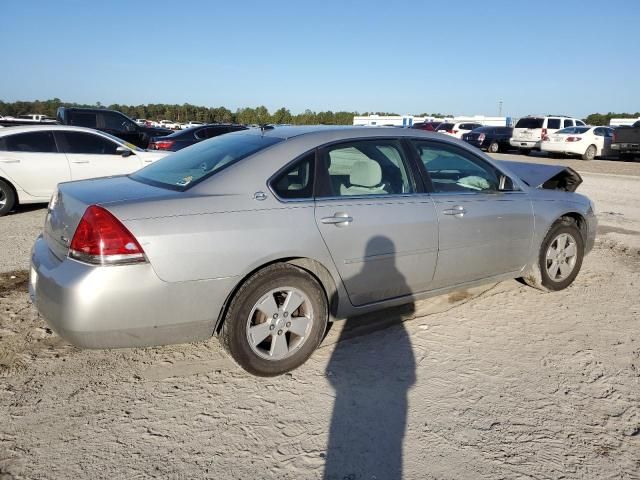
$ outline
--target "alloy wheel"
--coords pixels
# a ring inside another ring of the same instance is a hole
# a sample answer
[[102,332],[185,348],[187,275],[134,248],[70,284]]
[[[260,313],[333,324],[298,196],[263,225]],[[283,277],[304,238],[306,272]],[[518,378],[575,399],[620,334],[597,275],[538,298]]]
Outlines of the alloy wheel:
[[546,253],[546,270],[550,279],[555,282],[561,282],[570,276],[575,267],[577,259],[577,247],[575,238],[571,235],[567,233],[563,233],[559,235],[550,243]]
[[289,357],[299,350],[309,337],[314,319],[314,315],[311,302],[305,293],[293,287],[282,287],[271,290],[259,299],[252,309],[247,321],[246,336],[250,346],[254,353],[263,358],[270,360],[282,360]]

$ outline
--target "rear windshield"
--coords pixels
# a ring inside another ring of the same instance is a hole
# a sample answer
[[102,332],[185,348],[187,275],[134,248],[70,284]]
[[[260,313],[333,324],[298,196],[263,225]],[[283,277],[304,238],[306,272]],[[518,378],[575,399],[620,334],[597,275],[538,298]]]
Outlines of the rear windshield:
[[187,149],[183,149],[144,168],[131,175],[132,179],[153,185],[182,191],[188,189],[226,167],[283,140],[275,137],[265,137],[258,135],[235,134],[219,136],[209,140],[201,142]]
[[520,128],[533,129],[542,128],[544,119],[542,118],[526,117],[528,118],[521,118],[516,124],[515,128]]
[[589,129],[590,131],[590,127],[567,127],[556,132],[556,134],[581,134],[586,133]]

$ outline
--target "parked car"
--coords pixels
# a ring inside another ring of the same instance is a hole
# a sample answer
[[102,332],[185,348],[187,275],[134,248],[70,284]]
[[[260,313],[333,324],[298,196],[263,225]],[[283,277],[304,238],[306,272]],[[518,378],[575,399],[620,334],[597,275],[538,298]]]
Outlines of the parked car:
[[436,131],[437,127],[443,122],[423,122],[419,123],[414,123],[410,128],[417,129],[428,131]]
[[316,126],[245,130],[213,138],[176,153],[133,174],[91,181],[62,183],[51,202],[42,235],[34,242],[29,292],[39,312],[57,333],[81,348],[103,348],[169,344],[205,339],[215,333],[235,360],[249,372],[264,376],[281,374],[302,364],[319,345],[330,322],[478,284],[519,276],[536,287],[559,291],[574,282],[584,256],[594,244],[596,220],[590,199],[573,192],[582,180],[573,170],[560,166],[498,162],[460,141],[421,130]]
[[510,141],[513,131],[512,127],[482,126],[462,135],[462,140],[463,140],[472,145],[492,153],[496,153],[500,151],[505,151],[510,149]]
[[151,137],[170,134],[171,130],[160,128],[156,128],[139,125],[131,119],[120,112],[112,110],[100,109],[81,108],[59,107],[57,111],[57,119],[60,124],[72,126],[86,127],[103,131],[141,148],[147,148]]
[[141,126],[151,126],[151,122],[149,120],[145,119],[135,119],[135,123],[136,123]]
[[454,123],[442,123],[437,127],[436,131],[461,139],[462,135],[482,126],[483,125],[479,123],[461,122]]
[[164,128],[170,130],[177,130],[181,128],[180,124],[171,120],[159,120],[158,125],[162,128]]
[[633,158],[640,157],[640,120],[635,122],[632,126],[621,126],[616,128],[613,132],[612,142],[611,146],[612,150],[618,153],[621,159],[626,160],[632,160]]
[[210,124],[178,131],[166,136],[156,137],[152,139],[149,145],[149,149],[154,150],[177,151],[206,139],[231,132],[242,130],[248,128],[241,125],[229,124]]
[[206,125],[206,123],[205,122],[191,121],[181,125],[181,128],[184,129],[188,129],[193,127]]
[[613,133],[613,129],[605,126],[594,127],[588,126],[577,126],[575,127],[570,127],[559,130],[552,134],[547,134],[542,137],[541,146],[541,151],[557,154],[579,156],[584,160],[591,160],[597,157],[602,157],[612,155],[611,144]]
[[18,126],[0,130],[0,216],[5,215],[18,204],[39,203],[47,203],[56,189],[58,183],[67,181],[130,173],[167,155],[165,152],[148,152],[109,134],[86,128],[52,125],[48,126]]
[[518,149],[521,154],[527,155],[533,150],[540,150],[543,136],[555,133],[561,129],[576,126],[585,126],[584,122],[578,119],[564,116],[528,116],[519,119],[514,128],[512,137],[510,141],[511,146]]

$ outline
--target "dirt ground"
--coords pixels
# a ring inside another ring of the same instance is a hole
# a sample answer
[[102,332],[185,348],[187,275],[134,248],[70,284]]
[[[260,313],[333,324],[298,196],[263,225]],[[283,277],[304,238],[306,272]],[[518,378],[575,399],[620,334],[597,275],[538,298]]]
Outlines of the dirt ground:
[[149,349],[83,351],[70,346],[50,331],[28,302],[24,254],[45,213],[41,208],[20,212],[0,222],[0,240],[11,237],[10,252],[2,248],[0,282],[0,478],[176,478],[389,479],[566,478],[623,479],[640,478],[640,317],[640,175],[635,175],[637,164],[625,173],[584,172],[585,183],[579,190],[595,199],[600,222],[600,236],[575,283],[566,291],[545,294],[512,281],[459,292],[336,325],[310,361],[292,373],[275,379],[255,378],[241,371],[222,351],[217,341]]

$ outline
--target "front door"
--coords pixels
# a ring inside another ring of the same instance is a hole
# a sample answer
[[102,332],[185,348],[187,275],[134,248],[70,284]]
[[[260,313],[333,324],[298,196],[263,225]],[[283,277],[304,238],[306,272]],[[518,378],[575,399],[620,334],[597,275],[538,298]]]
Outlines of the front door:
[[62,143],[68,159],[71,170],[71,180],[77,180],[130,173],[142,167],[139,157],[133,153],[125,158],[115,150],[120,146],[115,142],[98,134],[86,132],[65,131],[56,135],[64,139]]
[[437,255],[437,219],[430,195],[418,193],[406,158],[399,142],[392,139],[353,141],[331,146],[321,151],[319,158],[315,216],[316,222],[345,286],[352,304],[358,306],[429,290],[433,278]]
[[55,190],[58,183],[70,180],[70,169],[65,154],[58,150],[52,131],[34,131],[5,136],[0,139],[0,172],[4,172],[18,187],[29,195],[47,201]]
[[506,273],[515,272],[525,266],[530,257],[533,234],[533,209],[527,193],[518,190],[511,180],[505,177],[504,187],[500,189],[500,172],[488,162],[465,149],[442,142],[417,140],[413,141],[433,188],[433,198],[439,222],[439,246],[438,261],[433,288],[444,287]]

